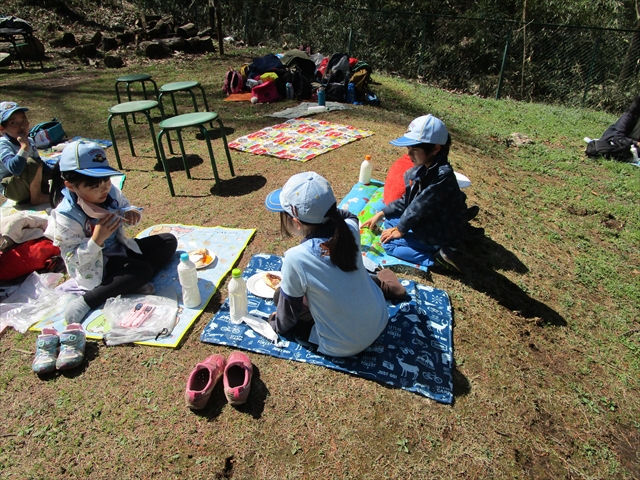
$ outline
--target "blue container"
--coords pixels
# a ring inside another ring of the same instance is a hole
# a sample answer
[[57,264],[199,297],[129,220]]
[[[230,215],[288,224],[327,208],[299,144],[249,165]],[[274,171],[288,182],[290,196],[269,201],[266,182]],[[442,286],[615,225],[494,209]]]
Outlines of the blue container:
[[350,82],[348,85],[346,103],[352,104],[355,100],[355,87],[354,83]]
[[319,88],[317,92],[318,104],[320,106],[325,106],[326,98],[326,94],[324,88]]

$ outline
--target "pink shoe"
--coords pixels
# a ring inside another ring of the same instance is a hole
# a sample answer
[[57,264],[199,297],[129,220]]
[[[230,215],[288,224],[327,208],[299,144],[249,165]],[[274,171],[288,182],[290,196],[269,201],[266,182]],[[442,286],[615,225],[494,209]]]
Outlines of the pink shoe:
[[242,352],[236,351],[229,356],[225,370],[223,379],[225,395],[228,401],[231,405],[239,405],[245,403],[249,394],[252,375],[252,365],[250,359]]
[[204,408],[208,402],[214,387],[223,374],[226,362],[224,356],[218,354],[214,354],[205,359],[203,362],[197,364],[188,379],[185,394],[186,405],[190,408],[195,410]]

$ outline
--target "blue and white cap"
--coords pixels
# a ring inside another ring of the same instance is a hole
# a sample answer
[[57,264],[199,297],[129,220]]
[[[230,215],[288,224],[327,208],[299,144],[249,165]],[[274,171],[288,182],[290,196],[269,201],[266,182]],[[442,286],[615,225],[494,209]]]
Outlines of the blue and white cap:
[[305,223],[314,224],[324,223],[329,220],[325,215],[336,202],[335,196],[329,183],[325,178],[314,172],[304,172],[292,176],[286,183],[283,188],[272,192],[265,198],[265,205],[268,210],[276,212],[285,212]]
[[119,171],[109,166],[106,154],[104,150],[98,143],[79,140],[69,143],[62,152],[59,164],[61,172],[74,171],[92,177],[108,177],[122,174]]
[[442,145],[446,145],[449,135],[449,133],[444,123],[439,119],[430,114],[414,119],[410,124],[407,131],[403,136],[389,142],[394,146],[407,147],[424,143]]
[[17,103],[9,101],[0,102],[0,123],[3,123],[9,119],[12,114],[18,111],[28,111],[29,109],[25,107],[19,107]]

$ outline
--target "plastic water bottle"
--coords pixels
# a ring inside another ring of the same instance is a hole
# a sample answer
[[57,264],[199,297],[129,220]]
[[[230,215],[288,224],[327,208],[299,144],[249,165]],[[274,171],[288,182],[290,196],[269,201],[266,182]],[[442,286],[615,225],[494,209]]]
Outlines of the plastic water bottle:
[[247,288],[246,283],[242,276],[242,271],[236,268],[232,270],[232,278],[229,284],[228,290],[229,292],[230,314],[231,322],[237,324],[241,323],[243,317],[247,315],[248,311]]
[[289,82],[287,82],[286,85],[286,95],[288,100],[294,99],[294,92],[293,85]]
[[373,166],[371,162],[371,155],[366,155],[364,160],[361,165],[359,177],[359,182],[367,186],[370,182],[372,174]]
[[354,83],[350,82],[348,85],[346,103],[353,104],[355,101],[355,87]]
[[317,92],[318,104],[318,106],[325,106],[326,98],[326,93],[324,88],[319,88]]
[[633,163],[638,163],[638,159],[639,160],[637,147],[633,144],[632,144],[630,148],[632,155],[633,159]]
[[188,253],[182,253],[180,256],[180,262],[178,266],[178,273],[179,281],[182,287],[183,306],[187,308],[194,308],[200,305],[201,301],[201,298],[198,286],[198,277],[195,265],[189,258]]

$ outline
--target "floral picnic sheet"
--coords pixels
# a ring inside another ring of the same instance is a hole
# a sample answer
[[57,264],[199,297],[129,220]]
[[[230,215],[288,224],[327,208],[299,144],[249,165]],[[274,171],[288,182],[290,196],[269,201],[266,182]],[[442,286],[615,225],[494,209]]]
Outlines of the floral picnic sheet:
[[239,138],[229,143],[229,147],[241,151],[257,155],[268,155],[280,158],[305,162],[325,153],[362,138],[371,136],[375,132],[359,129],[346,125],[335,124],[328,121],[300,118],[296,118],[258,131]]

